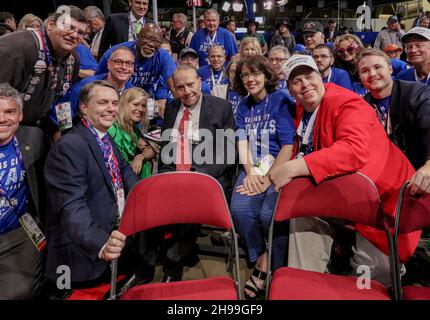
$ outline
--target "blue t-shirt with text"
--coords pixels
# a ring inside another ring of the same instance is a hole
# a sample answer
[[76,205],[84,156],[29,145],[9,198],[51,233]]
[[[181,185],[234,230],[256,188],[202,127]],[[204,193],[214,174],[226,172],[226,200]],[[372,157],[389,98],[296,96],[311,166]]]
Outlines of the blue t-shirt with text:
[[262,154],[262,134],[267,130],[269,140],[268,151],[275,159],[283,145],[290,145],[294,143],[295,128],[289,110],[291,101],[285,92],[277,90],[267,95],[258,103],[254,102],[253,98],[250,96],[243,98],[238,107],[236,115],[236,123],[238,131],[238,136],[239,140],[249,140],[253,134],[257,140],[257,150],[253,157],[258,159],[265,155]]
[[25,178],[25,170],[23,161],[20,161],[14,145],[14,141],[12,140],[8,143],[0,147],[0,219],[0,235],[15,229],[20,226],[19,218],[27,211],[27,197],[28,189]]

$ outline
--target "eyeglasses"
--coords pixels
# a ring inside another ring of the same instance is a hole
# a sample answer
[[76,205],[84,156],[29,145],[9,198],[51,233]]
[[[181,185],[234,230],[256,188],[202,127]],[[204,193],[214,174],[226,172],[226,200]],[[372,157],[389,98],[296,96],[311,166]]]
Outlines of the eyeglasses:
[[344,49],[345,48],[337,48],[335,49],[338,54],[343,55],[346,53],[351,54],[353,54],[358,48],[358,44],[354,43]]
[[162,39],[157,39],[149,38],[145,36],[141,37],[139,39],[141,45],[155,44],[157,46],[161,45],[162,41]]
[[82,30],[72,25],[64,23],[61,27],[60,29],[61,29],[69,34],[73,34],[76,33],[79,38],[82,39],[84,38],[86,34],[85,30]]
[[251,77],[255,79],[258,76],[264,73],[261,71],[253,71],[255,72],[245,73],[241,73],[240,76],[241,79],[247,81]]
[[269,58],[269,62],[273,63],[278,64],[282,62],[287,60],[287,58]]
[[117,66],[121,67],[124,66],[129,67],[133,67],[134,65],[134,61],[129,60],[115,59],[108,59],[112,62]]

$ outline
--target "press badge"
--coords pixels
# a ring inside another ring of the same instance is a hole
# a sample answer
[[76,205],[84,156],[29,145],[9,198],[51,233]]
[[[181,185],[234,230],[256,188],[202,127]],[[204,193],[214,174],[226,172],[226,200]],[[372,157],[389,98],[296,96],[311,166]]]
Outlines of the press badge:
[[125,205],[125,198],[124,189],[118,189],[116,192],[117,201],[118,209],[118,214],[121,219],[123,212]]
[[270,169],[273,164],[275,160],[275,158],[270,154],[268,154],[265,156],[257,163],[256,168],[258,171],[262,176],[266,176],[266,175]]
[[152,98],[148,98],[147,101],[147,107],[148,119],[151,120],[153,119],[156,111],[156,104],[154,99]]
[[40,252],[45,248],[46,244],[46,239],[44,235],[36,223],[33,218],[29,213],[26,213],[20,217],[19,220],[23,228],[39,252]]
[[65,102],[55,106],[56,114],[59,125],[60,131],[64,131],[64,130],[72,128],[73,124],[72,123],[72,119],[71,106],[70,102]]

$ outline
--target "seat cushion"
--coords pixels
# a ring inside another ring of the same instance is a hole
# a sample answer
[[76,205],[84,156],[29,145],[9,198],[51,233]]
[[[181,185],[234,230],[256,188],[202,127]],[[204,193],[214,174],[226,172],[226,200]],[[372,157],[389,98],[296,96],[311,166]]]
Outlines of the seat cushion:
[[234,280],[225,276],[221,277],[217,277],[199,280],[192,280],[164,283],[154,283],[137,286],[130,289],[121,296],[121,300],[238,300],[238,294]]
[[383,285],[375,281],[371,281],[370,289],[359,289],[357,286],[357,278],[350,276],[343,276],[306,271],[293,268],[280,268],[274,272],[270,287],[269,300],[391,300],[388,292]]
[[428,287],[403,286],[405,287],[402,287],[403,293],[403,299],[406,300],[430,300],[430,288]]

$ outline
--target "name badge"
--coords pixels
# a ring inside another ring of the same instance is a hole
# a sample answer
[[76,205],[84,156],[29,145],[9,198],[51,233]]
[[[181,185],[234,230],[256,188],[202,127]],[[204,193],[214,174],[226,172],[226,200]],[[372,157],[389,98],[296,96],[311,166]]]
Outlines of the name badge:
[[118,189],[116,192],[117,203],[118,207],[118,216],[121,217],[122,217],[123,212],[125,205],[125,198],[124,189]]
[[60,131],[64,131],[64,130],[72,128],[73,124],[72,123],[72,119],[71,106],[70,102],[65,102],[55,106],[56,115],[59,123]]
[[19,220],[23,228],[35,246],[38,251],[40,252],[45,248],[46,244],[46,238],[40,229],[37,225],[33,218],[29,213],[25,213],[25,214],[21,216]]
[[151,120],[153,119],[156,112],[156,104],[154,99],[152,98],[148,98],[147,103],[147,107],[148,119]]

